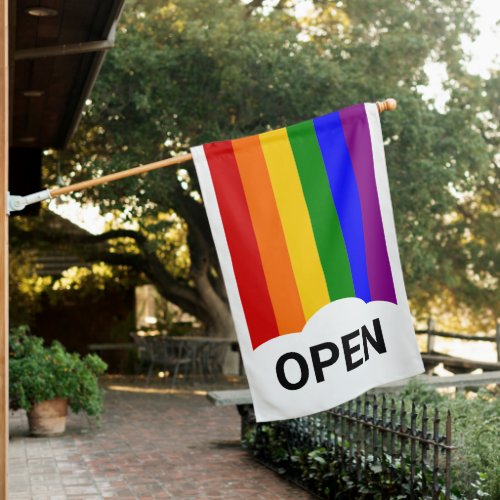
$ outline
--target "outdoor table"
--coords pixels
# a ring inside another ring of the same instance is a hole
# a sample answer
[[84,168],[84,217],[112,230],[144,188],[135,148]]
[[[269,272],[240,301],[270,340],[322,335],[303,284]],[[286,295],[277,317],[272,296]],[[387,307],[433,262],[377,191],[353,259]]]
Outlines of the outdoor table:
[[[213,337],[198,335],[169,335],[165,332],[155,330],[153,331],[140,331],[133,334],[134,341],[139,353],[139,358],[149,366],[147,380],[149,381],[153,371],[153,365],[161,366],[172,360],[177,360],[174,377],[177,377],[178,370],[186,376],[198,375],[203,380],[205,375],[214,376],[221,372],[223,359],[228,346],[238,351],[238,344],[236,339],[221,337]],[[241,369],[241,358],[240,360],[240,371]]]

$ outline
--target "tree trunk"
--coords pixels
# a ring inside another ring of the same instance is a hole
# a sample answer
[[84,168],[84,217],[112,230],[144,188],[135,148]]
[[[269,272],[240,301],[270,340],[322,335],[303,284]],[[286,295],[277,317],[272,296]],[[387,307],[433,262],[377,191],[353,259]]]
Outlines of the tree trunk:
[[201,301],[205,310],[210,317],[210,321],[207,325],[207,331],[214,335],[229,338],[236,338],[234,324],[228,304],[216,293],[206,274],[195,279],[196,287],[200,295]]

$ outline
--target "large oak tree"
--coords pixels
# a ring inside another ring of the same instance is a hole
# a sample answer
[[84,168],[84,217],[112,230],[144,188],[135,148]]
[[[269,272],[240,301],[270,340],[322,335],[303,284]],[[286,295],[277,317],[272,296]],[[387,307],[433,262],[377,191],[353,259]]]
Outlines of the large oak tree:
[[[87,107],[78,133],[69,151],[58,157],[64,177],[77,181],[186,152],[192,145],[251,134],[290,124],[358,102],[396,96],[400,110],[382,117],[399,244],[409,296],[416,315],[426,310],[430,302],[446,298],[457,307],[463,303],[490,319],[498,299],[495,284],[495,153],[498,143],[498,74],[487,81],[467,73],[460,37],[473,35],[470,1],[442,0],[316,1],[306,15],[296,17],[298,1],[187,0],[129,0],[117,32],[117,45],[109,54]],[[115,211],[127,225],[99,236],[100,245],[81,247],[90,259],[131,266],[155,284],[162,295],[202,320],[209,331],[231,336],[233,329],[225,290],[193,167],[188,164],[179,169],[173,167],[76,194],[75,198],[98,204],[103,212]],[[449,75],[443,86],[450,97],[444,109],[437,110],[433,102],[422,99],[422,88],[427,84],[426,65],[430,62],[441,63]],[[47,177],[55,175],[54,156],[47,156]]]

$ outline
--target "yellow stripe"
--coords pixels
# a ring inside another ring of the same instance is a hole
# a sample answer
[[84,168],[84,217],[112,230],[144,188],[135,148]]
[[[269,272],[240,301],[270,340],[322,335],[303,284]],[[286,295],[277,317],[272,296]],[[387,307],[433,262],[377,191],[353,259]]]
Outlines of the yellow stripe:
[[288,138],[286,129],[279,129],[259,135],[263,152],[268,168],[274,194],[281,219],[290,257],[306,320],[324,305],[330,302],[327,286],[320,260],[307,207],[291,147]]

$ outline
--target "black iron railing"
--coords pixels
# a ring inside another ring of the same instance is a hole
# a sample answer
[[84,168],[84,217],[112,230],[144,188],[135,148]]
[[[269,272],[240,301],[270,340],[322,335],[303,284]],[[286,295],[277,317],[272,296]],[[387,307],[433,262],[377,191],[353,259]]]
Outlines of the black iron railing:
[[256,425],[249,443],[256,457],[268,466],[288,476],[320,497],[335,498],[356,498],[361,494],[382,494],[382,498],[392,498],[401,495],[408,498],[450,498],[451,478],[451,416],[448,411],[443,423],[437,409],[430,415],[426,405],[419,407],[414,403],[407,409],[403,401],[397,403],[382,396],[366,396],[322,413],[297,419]]

